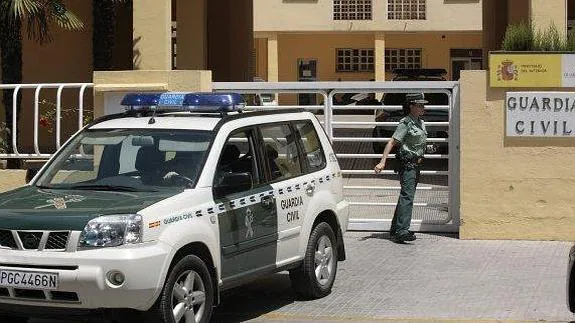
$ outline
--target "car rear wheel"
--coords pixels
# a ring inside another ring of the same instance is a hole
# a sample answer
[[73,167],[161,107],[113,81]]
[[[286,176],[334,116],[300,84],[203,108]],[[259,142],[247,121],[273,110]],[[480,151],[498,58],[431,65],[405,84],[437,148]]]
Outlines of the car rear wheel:
[[214,291],[212,279],[208,268],[203,260],[194,255],[188,255],[180,260],[172,269],[169,274],[158,303],[156,310],[164,323],[184,323],[192,322],[205,323],[209,322],[212,314],[214,301]]
[[302,265],[299,267],[290,271],[290,277],[294,290],[301,296],[307,298],[320,298],[328,295],[331,291],[336,276],[338,255],[337,254],[337,245],[335,235],[329,224],[322,222],[317,225],[313,229],[309,239]]

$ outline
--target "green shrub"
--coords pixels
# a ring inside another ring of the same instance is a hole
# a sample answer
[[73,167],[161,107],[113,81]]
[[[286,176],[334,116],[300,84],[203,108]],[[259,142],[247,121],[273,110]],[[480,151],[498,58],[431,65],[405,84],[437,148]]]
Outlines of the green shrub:
[[506,51],[529,51],[533,50],[534,37],[534,29],[532,24],[523,21],[518,24],[509,24],[506,31],[502,46],[502,49]]
[[573,28],[567,35],[567,40],[565,46],[565,50],[568,51],[575,51],[575,28]]
[[534,39],[533,50],[538,51],[565,51],[567,41],[560,34],[557,28],[553,23],[545,30],[538,30]]
[[540,29],[536,30],[532,23],[522,21],[517,24],[509,24],[506,30],[502,45],[502,50],[509,51],[575,51],[575,32],[571,32],[565,37],[560,34],[556,26],[552,24],[544,30]]

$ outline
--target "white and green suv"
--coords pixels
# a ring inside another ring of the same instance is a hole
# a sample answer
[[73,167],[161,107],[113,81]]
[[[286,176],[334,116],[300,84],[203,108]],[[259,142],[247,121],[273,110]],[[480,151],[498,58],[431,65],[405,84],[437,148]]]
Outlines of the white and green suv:
[[313,114],[299,110],[267,112],[241,112],[242,100],[239,94],[173,93],[128,94],[123,101],[127,112],[101,118],[75,134],[26,186],[0,195],[0,322],[21,322],[32,316],[71,317],[75,315],[105,315],[117,320],[160,322],[208,322],[221,292],[266,274],[289,270],[294,289],[303,297],[316,298],[330,294],[336,275],[337,262],[345,259],[343,238],[348,222],[348,203],[343,198],[341,172],[329,141]]

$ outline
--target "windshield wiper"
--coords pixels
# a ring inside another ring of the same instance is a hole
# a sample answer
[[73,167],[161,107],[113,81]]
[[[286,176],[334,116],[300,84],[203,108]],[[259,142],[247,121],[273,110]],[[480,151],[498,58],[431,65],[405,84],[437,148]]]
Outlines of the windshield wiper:
[[68,187],[67,189],[89,190],[106,191],[114,191],[129,192],[150,191],[157,191],[155,190],[140,190],[134,187],[129,186],[115,185],[100,185],[94,184],[96,185],[79,185]]

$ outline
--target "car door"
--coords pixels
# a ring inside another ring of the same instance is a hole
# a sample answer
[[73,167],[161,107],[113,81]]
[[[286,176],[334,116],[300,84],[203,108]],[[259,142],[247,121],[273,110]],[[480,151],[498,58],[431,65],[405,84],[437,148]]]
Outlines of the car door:
[[268,172],[267,179],[274,190],[276,201],[278,232],[278,258],[277,265],[281,266],[299,257],[299,240],[309,199],[314,193],[316,182],[314,178],[306,175],[302,148],[299,143],[300,139],[297,131],[289,122],[264,124],[259,127],[263,142],[264,153]]
[[220,233],[222,277],[224,284],[233,284],[244,277],[275,266],[276,258],[277,226],[277,217],[272,188],[263,181],[263,169],[261,163],[261,154],[255,141],[254,128],[245,128],[234,132],[228,137],[221,152],[214,179],[214,199],[221,212],[218,216]]

